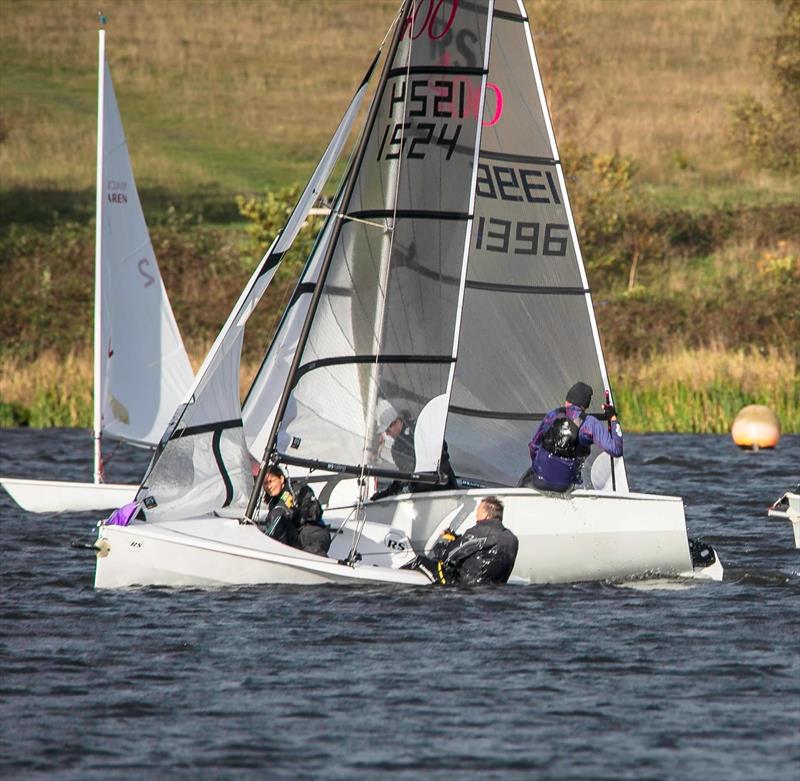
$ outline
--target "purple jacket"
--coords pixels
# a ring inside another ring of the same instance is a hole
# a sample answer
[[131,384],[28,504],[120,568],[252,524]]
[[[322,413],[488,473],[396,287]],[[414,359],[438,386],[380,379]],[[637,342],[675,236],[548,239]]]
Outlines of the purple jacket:
[[[560,407],[549,412],[543,419],[529,444],[529,452],[534,473],[552,484],[554,490],[563,490],[571,483],[580,483],[580,467],[583,459],[570,459],[560,458],[544,451],[539,459],[536,458],[545,432],[549,429],[560,412]],[[578,441],[579,445],[588,447],[594,444],[613,457],[621,457],[623,453],[622,431],[618,421],[614,422],[610,432],[606,423],[592,416],[586,416],[579,430]],[[575,420],[586,411],[576,405],[566,405],[566,416]]]

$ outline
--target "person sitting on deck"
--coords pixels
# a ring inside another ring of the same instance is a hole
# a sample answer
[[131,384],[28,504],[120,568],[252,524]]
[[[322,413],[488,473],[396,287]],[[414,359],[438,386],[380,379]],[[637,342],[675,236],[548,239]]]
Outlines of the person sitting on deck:
[[457,535],[450,529],[446,530],[432,548],[430,557],[418,556],[405,567],[419,570],[425,573],[435,585],[474,585],[507,583],[514,566],[519,546],[517,537],[502,524],[504,505],[496,496],[486,496],[476,508],[476,524],[461,535]]
[[269,466],[264,479],[264,486],[267,499],[266,514],[256,523],[264,533],[276,540],[292,547],[300,547],[297,526],[294,519],[295,513],[295,497],[288,480],[282,470],[277,466]]
[[566,393],[565,405],[549,412],[543,419],[529,444],[531,468],[523,484],[542,490],[563,492],[582,482],[581,467],[593,443],[613,458],[621,457],[623,453],[622,432],[615,409],[611,404],[605,406],[607,425],[595,416],[585,414],[591,401],[593,389],[585,382],[577,382]]

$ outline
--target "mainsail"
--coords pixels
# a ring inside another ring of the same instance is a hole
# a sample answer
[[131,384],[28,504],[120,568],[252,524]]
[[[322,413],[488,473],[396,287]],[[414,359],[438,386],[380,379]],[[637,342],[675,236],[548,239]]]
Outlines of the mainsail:
[[108,64],[104,52],[104,33],[100,30],[100,52],[98,125],[95,350],[95,373],[96,433],[142,445],[155,445],[192,382],[192,370],[161,277],[139,200]]
[[[237,396],[242,329],[293,237],[287,228],[264,258],[203,367],[189,401],[169,431],[139,496],[157,514],[186,515],[241,503],[252,481],[248,455],[265,447],[267,459],[326,470],[436,482],[444,440],[459,478],[484,484],[514,485],[529,464],[526,445],[536,421],[563,400],[564,390],[579,378],[592,384],[599,399],[608,385],[588,288],[555,141],[546,107],[527,20],[521,4],[510,0],[406,0],[360,140],[342,187],[245,405],[245,429]],[[390,424],[399,417],[415,425],[414,452],[402,459],[387,444]],[[348,131],[341,127],[308,187],[318,192]],[[291,221],[301,223],[313,199],[304,196]],[[624,466],[616,469],[618,487],[625,488]]]
[[[467,12],[454,0],[447,2],[405,4],[367,122],[366,135],[354,163],[340,208],[340,217],[309,308],[309,318],[296,355],[274,445],[279,461],[354,473],[436,479],[445,424],[446,401],[452,381],[471,218],[482,105],[487,68],[489,0],[469,3]],[[398,416],[417,422],[417,448],[414,458],[398,464],[382,444],[385,426]]]

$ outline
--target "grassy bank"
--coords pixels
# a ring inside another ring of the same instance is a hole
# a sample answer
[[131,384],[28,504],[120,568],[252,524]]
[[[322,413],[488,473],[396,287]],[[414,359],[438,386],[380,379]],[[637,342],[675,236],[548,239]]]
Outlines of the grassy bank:
[[[205,213],[207,219],[236,220],[232,197],[303,181],[313,167],[396,12],[395,0],[306,0],[300,1],[188,0],[111,0],[102,7],[108,18],[107,55],[148,220],[160,219],[166,192],[182,209]],[[528,0],[537,46],[560,141],[573,138],[581,148],[618,153],[638,160],[649,189],[671,206],[693,203],[700,206],[793,199],[794,184],[753,167],[726,140],[731,100],[744,91],[763,97],[770,87],[758,57],[764,36],[774,29],[780,15],[767,0]],[[4,223],[48,221],[54,211],[84,221],[92,215],[94,175],[97,5],[89,1],[17,0],[6,4],[0,34],[0,137],[2,218]]]
[[[765,355],[752,352],[706,348],[663,355],[647,364],[610,359],[615,396],[625,430],[633,432],[657,431],[723,433],[728,432],[735,416],[742,407],[754,403],[767,405],[778,415],[784,433],[800,431],[800,383],[796,378],[796,357],[774,351]],[[10,425],[91,427],[92,393],[91,352],[84,350],[61,357],[51,353],[42,354],[32,362],[22,362],[10,357],[0,360],[0,425]],[[241,386],[246,388],[258,365],[257,361],[245,361],[240,370]],[[191,360],[196,368],[205,353],[195,350]]]
[[[761,56],[781,17],[768,0],[527,0],[613,384],[628,430],[726,431],[735,412],[749,402],[765,403],[778,413],[786,430],[798,431],[798,345],[800,341],[800,181],[784,173],[768,173],[731,143],[731,103],[744,91],[763,99],[771,90]],[[137,182],[159,263],[182,335],[198,361],[220,327],[260,254],[235,199],[305,181],[396,11],[395,0],[285,0],[259,3],[242,0],[108,0],[108,54]],[[90,420],[96,61],[96,6],[87,2],[16,1],[7,5],[0,31],[0,259],[3,275],[0,317],[0,422],[86,426]],[[292,287],[286,276],[253,321],[263,344],[246,346],[244,375],[250,373]]]

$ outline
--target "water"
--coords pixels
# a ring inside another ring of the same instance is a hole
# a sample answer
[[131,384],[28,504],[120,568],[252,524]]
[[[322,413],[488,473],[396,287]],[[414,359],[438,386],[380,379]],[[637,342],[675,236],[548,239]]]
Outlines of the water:
[[[766,518],[767,506],[800,479],[800,436],[785,436],[775,452],[741,453],[725,436],[627,435],[626,452],[633,489],[684,495],[690,532],[714,544],[727,568],[725,582],[638,588],[607,583],[467,590],[256,587],[213,591],[153,589],[113,594],[92,590],[93,556],[68,547],[72,539],[91,540],[93,515],[35,516],[18,511],[4,493],[0,497],[0,526],[3,535],[0,610],[0,776],[17,779],[421,779],[760,779],[797,781],[800,773],[800,563],[789,523]],[[1,430],[0,474],[88,480],[91,447],[85,432]],[[143,453],[120,451],[109,469],[110,480],[135,480],[145,466]]]

